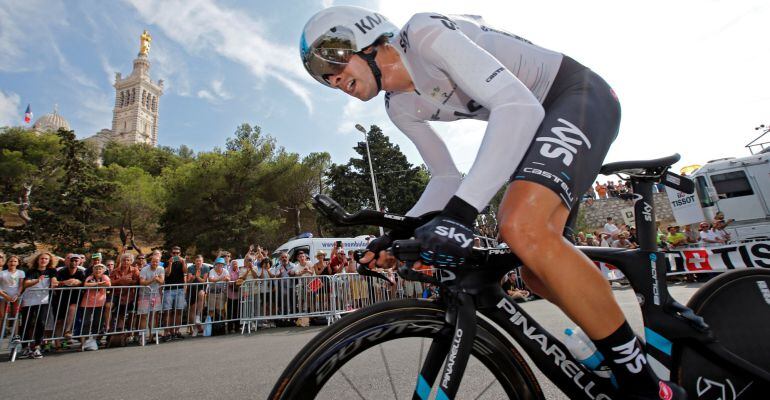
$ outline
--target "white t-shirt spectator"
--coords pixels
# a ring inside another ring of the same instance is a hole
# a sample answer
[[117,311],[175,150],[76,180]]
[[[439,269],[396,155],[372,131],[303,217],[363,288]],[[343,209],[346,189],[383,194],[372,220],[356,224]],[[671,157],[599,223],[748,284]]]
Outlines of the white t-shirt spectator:
[[[164,268],[157,266],[154,271],[149,265],[142,268],[140,272],[140,279],[145,280],[152,280],[159,276],[164,276],[165,272]],[[160,286],[160,282],[154,281],[148,286],[149,290],[149,293],[158,293]]]
[[721,229],[711,229],[710,231],[713,235],[713,236],[719,240],[721,240],[726,243],[729,239],[730,241],[730,236],[725,230]]
[[708,230],[706,231],[700,231],[700,238],[702,242],[707,243],[714,243],[718,242],[718,238],[715,236],[713,231],[712,230]]
[[609,222],[604,225],[604,232],[608,233],[614,237],[616,236],[619,230],[619,228],[613,223]]
[[215,280],[218,281],[212,285],[211,289],[211,293],[218,293],[222,292],[225,287],[226,289],[226,282],[220,279],[225,276],[229,276],[229,272],[223,267],[221,273],[217,273],[216,269],[210,270],[208,277],[209,280]]
[[18,269],[12,273],[7,270],[0,272],[0,289],[8,295],[8,296],[13,297],[17,296],[20,290],[21,284],[25,278],[25,274],[23,270]]
[[611,247],[616,248],[630,248],[632,247],[632,243],[626,239],[618,239],[613,242]]

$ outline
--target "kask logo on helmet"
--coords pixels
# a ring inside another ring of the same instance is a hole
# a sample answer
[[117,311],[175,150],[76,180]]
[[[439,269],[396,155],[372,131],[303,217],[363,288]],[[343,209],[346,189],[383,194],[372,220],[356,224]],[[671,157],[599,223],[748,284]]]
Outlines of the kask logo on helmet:
[[369,31],[373,30],[376,26],[381,24],[385,19],[383,16],[377,13],[373,13],[373,15],[366,16],[366,17],[359,20],[359,22],[354,24],[363,34],[367,34]]

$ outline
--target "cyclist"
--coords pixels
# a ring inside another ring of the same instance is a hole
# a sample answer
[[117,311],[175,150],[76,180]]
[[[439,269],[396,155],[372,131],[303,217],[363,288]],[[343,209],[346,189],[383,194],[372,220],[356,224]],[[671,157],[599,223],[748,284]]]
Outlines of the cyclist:
[[[624,399],[681,399],[687,397],[681,387],[659,380],[647,363],[641,345],[626,321],[606,282],[592,262],[562,236],[573,206],[592,183],[619,129],[620,107],[615,93],[601,77],[566,55],[537,46],[523,38],[491,27],[479,16],[445,16],[433,13],[416,14],[400,30],[379,13],[358,7],[336,6],[319,11],[305,25],[300,42],[302,62],[309,73],[321,83],[367,102],[384,89],[386,109],[393,123],[413,141],[432,174],[423,195],[406,215],[419,216],[429,212],[441,211],[429,222],[415,231],[415,238],[421,242],[422,265],[458,269],[472,250],[474,219],[504,183],[511,182],[499,207],[500,235],[527,267],[521,271],[530,289],[559,306],[574,321],[580,325],[610,362]],[[465,118],[489,121],[473,166],[463,180],[447,148],[428,121],[453,121]],[[362,263],[372,262],[400,233],[391,232],[371,242]]]

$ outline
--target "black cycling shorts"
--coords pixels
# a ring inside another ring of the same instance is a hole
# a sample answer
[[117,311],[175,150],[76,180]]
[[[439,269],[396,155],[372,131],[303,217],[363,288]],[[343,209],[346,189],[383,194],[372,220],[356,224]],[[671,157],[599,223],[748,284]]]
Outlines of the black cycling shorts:
[[564,56],[559,71],[543,104],[545,116],[522,162],[512,176],[510,181],[523,180],[534,182],[546,186],[557,194],[570,211],[592,184],[600,169],[611,144],[617,136],[620,120],[620,105],[614,92],[600,76],[571,58]]

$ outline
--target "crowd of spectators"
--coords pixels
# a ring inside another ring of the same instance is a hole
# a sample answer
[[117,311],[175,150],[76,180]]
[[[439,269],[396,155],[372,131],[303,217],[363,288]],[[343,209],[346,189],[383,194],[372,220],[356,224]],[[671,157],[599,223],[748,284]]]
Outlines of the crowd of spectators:
[[[315,263],[302,251],[292,254],[292,260],[286,252],[275,253],[275,260],[266,249],[251,247],[242,260],[234,260],[229,252],[222,251],[211,264],[205,262],[203,255],[185,257],[176,245],[167,254],[158,249],[148,254],[136,254],[128,251],[118,255],[117,260],[104,260],[100,253],[93,253],[88,263],[85,255],[71,253],[61,258],[45,251],[23,260],[19,257],[0,254],[0,321],[6,321],[5,333],[25,343],[21,357],[42,358],[45,351],[60,351],[65,349],[96,350],[100,345],[121,346],[138,339],[137,333],[161,326],[160,340],[166,341],[207,334],[211,324],[233,333],[240,329],[239,313],[244,296],[255,299],[253,306],[259,315],[286,315],[299,310],[319,310],[318,300],[329,301],[330,285],[317,277],[338,276],[357,272],[353,251],[344,249],[340,241],[332,247],[330,258],[323,249],[314,255]],[[374,285],[355,286],[357,299],[366,298],[375,299]],[[410,288],[418,297],[423,291],[422,284]],[[395,263],[384,268],[380,272],[394,271]],[[305,276],[304,280],[282,279]],[[210,321],[223,321],[227,323],[214,324]],[[11,324],[15,316],[18,323]]]
[[[704,246],[724,244],[731,240],[730,234],[724,230],[726,226],[735,220],[725,220],[723,212],[718,212],[712,222],[704,221],[698,224],[680,226],[676,225],[668,225],[664,231],[658,222],[657,227],[657,237],[658,247],[663,250],[669,250],[690,245],[699,245]],[[575,244],[583,246],[608,247],[634,249],[639,247],[636,228],[623,223],[616,224],[612,217],[607,217],[606,222],[603,228],[590,233],[578,232],[575,237]]]

